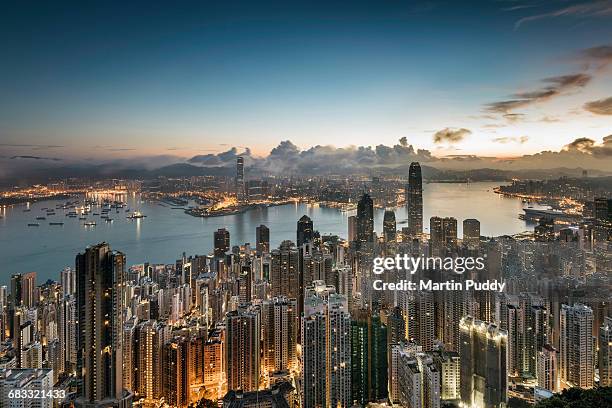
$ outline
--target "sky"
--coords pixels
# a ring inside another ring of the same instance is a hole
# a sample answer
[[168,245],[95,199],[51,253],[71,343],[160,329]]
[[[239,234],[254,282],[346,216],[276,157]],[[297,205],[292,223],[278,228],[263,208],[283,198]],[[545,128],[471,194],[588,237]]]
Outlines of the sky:
[[320,2],[143,2],[14,2],[4,5],[0,18],[0,158],[27,160],[106,160],[154,157],[189,157],[249,148],[254,156],[266,156],[285,139],[303,150],[319,145],[350,146],[396,145],[402,137],[416,149],[425,149],[435,157],[473,155],[507,158],[565,149],[578,139],[588,139],[591,147],[606,144],[604,137],[612,134],[612,0],[581,1],[553,0],[430,1],[380,1]]

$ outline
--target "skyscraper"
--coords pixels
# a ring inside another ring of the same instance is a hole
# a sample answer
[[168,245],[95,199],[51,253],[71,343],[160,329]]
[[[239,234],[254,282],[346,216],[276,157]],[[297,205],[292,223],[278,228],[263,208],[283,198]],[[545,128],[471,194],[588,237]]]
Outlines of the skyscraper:
[[262,367],[264,372],[270,375],[276,372],[288,372],[297,369],[297,358],[296,347],[298,331],[297,303],[296,299],[288,299],[283,297],[273,298],[262,303],[263,356]]
[[537,363],[537,376],[538,386],[552,392],[556,392],[559,390],[558,377],[557,350],[547,343],[538,354]]
[[351,242],[356,240],[357,238],[357,217],[353,215],[348,217],[348,232],[347,230],[348,236],[348,241]]
[[230,248],[230,235],[229,231],[224,228],[221,228],[214,232],[214,253],[215,257],[224,257],[226,253]]
[[421,234],[423,230],[423,209],[422,186],[422,177],[420,164],[417,161],[410,164],[409,173],[408,184],[405,190],[406,202],[408,214],[408,226],[410,234],[415,237]]
[[589,307],[582,304],[578,304],[571,306],[563,304],[561,308],[560,327],[560,380],[573,386],[584,388],[592,388],[594,380],[594,357],[592,327],[593,329],[593,311]]
[[298,299],[300,295],[299,262],[299,250],[294,246],[293,242],[287,240],[282,242],[278,249],[272,250],[271,255],[270,282],[271,286],[271,292],[273,297],[283,296],[294,299]]
[[456,249],[457,243],[457,220],[452,217],[448,217],[442,218],[435,216],[430,218],[430,254],[433,256],[443,256],[448,252],[452,253]]
[[313,236],[313,222],[307,215],[303,215],[297,222],[297,238],[296,242],[298,247],[301,247],[303,244],[312,242]]
[[266,253],[270,251],[270,231],[267,226],[262,224],[256,227],[256,250],[258,255],[261,255],[262,253]]
[[460,330],[461,340],[460,345],[461,377],[461,401],[468,406],[489,407],[504,407],[507,402],[507,373],[506,368],[507,356],[506,352],[507,342],[507,333],[492,323],[487,323],[468,316],[461,319]]
[[396,220],[394,211],[390,209],[386,209],[384,213],[383,222],[383,235],[386,242],[394,242],[396,238]]
[[229,312],[226,316],[226,366],[228,390],[256,391],[259,385],[260,365],[260,346],[261,324],[259,311],[253,307]]
[[122,357],[123,312],[126,306],[124,293],[126,282],[125,255],[116,251],[112,251],[106,242],[88,247],[76,257],[78,319],[78,338],[77,375],[81,382],[80,395],[87,403],[96,403],[106,400],[115,400],[122,404],[128,404],[131,397],[123,388]]
[[244,159],[242,156],[238,156],[236,162],[236,192],[237,200],[240,202],[244,201],[246,197],[246,193],[244,173]]
[[476,219],[465,219],[463,222],[463,245],[469,249],[473,249],[477,250],[479,248],[480,240],[480,222]]
[[357,240],[361,243],[373,242],[374,238],[374,224],[373,201],[368,193],[364,193],[358,203],[357,212]]
[[600,386],[612,386],[612,317],[605,317],[603,324],[599,329],[599,342],[600,346],[599,355],[599,365]]

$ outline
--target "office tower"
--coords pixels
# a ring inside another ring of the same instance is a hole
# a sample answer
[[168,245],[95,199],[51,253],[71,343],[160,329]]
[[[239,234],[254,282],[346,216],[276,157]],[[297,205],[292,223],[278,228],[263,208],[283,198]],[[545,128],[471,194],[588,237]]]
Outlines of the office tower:
[[594,379],[594,356],[592,331],[593,325],[593,313],[590,308],[582,304],[578,304],[571,306],[563,304],[561,307],[560,326],[560,380],[573,386],[583,388],[592,388]]
[[229,312],[226,316],[226,373],[228,390],[235,390],[252,391],[257,390],[259,385],[260,365],[260,346],[261,324],[259,311],[254,308],[242,309]]
[[346,298],[335,293],[335,287],[327,286],[322,281],[315,281],[312,286],[306,288],[304,303],[304,314],[302,320],[302,343],[301,366],[302,408],[326,406],[334,406],[347,407],[351,405],[351,321]]
[[429,291],[418,291],[407,295],[406,301],[403,305],[404,311],[404,316],[406,316],[407,324],[408,339],[415,342],[422,347],[422,351],[430,351],[434,349],[435,331],[435,324],[434,301],[433,292]]
[[303,215],[297,222],[297,246],[300,247],[306,243],[312,243],[313,239],[313,222],[307,215]]
[[402,309],[398,305],[392,309],[387,318],[388,332],[388,345],[396,344],[406,341],[406,324]]
[[162,373],[161,377],[162,385],[161,383],[162,394],[166,401],[170,406],[181,407],[185,407],[188,405],[190,392],[189,388],[187,363],[188,359],[188,340],[180,336],[174,338],[162,347],[161,360]]
[[278,372],[287,372],[294,371],[298,365],[296,349],[298,330],[297,300],[280,297],[262,302],[262,309],[263,353],[262,370],[268,375]]
[[351,374],[352,400],[363,406],[372,401],[377,401],[387,397],[387,328],[381,321],[379,315],[370,313],[367,309],[360,309],[356,314],[351,323]]
[[245,186],[244,167],[244,159],[242,156],[238,156],[236,162],[236,194],[238,202],[243,202],[246,198],[246,190]]
[[399,343],[391,347],[390,369],[391,377],[389,388],[390,393],[389,397],[393,405],[418,408],[439,408],[441,399],[440,385],[441,381],[440,373],[431,355],[421,352],[420,348],[412,343]]
[[357,240],[361,243],[373,242],[374,238],[374,222],[373,201],[367,193],[364,193],[358,202],[357,213]]
[[35,306],[37,302],[36,295],[37,290],[36,285],[36,272],[30,272],[28,273],[11,275],[11,298],[13,307],[24,306],[27,308],[31,308]]
[[559,392],[558,376],[557,350],[547,343],[538,353],[537,360],[537,376],[538,386],[552,392]]
[[554,241],[555,236],[554,231],[554,220],[551,218],[542,217],[544,218],[539,219],[538,224],[534,228],[534,233],[535,241],[540,242],[549,242]]
[[388,209],[384,211],[383,224],[383,235],[386,242],[394,242],[396,239],[396,221],[395,214],[393,210]]
[[63,359],[64,363],[63,370],[69,373],[73,373],[76,369],[77,359],[77,323],[78,309],[75,295],[68,295],[59,300],[59,321],[58,334],[60,345],[60,349],[63,354]]
[[603,324],[599,329],[599,344],[600,344],[598,364],[600,381],[599,385],[606,387],[612,386],[612,317],[605,317]]
[[319,251],[316,251],[303,256],[302,264],[303,286],[304,287],[311,285],[313,281],[321,280],[326,282],[327,285],[331,285],[337,288],[338,286],[337,274],[332,269],[333,262],[332,255],[328,253],[323,253]]
[[452,217],[447,217],[443,218],[439,217],[430,217],[430,254],[433,256],[443,256],[447,253],[453,253],[457,246],[457,220]]
[[446,217],[443,219],[443,223],[444,245],[446,250],[450,253],[454,252],[457,246],[457,220],[452,217]]
[[463,245],[467,248],[473,250],[478,250],[480,243],[480,222],[476,219],[465,219],[463,222]]
[[124,292],[126,283],[125,254],[112,250],[107,243],[103,243],[87,247],[84,252],[76,256],[78,327],[78,338],[77,375],[80,382],[80,394],[86,403],[96,403],[106,400],[120,401],[123,405],[129,403],[131,396],[124,392],[122,377],[122,352],[123,314],[126,306]]
[[353,215],[348,217],[348,242],[352,242],[357,240],[357,217]]
[[284,296],[288,298],[299,299],[300,295],[299,260],[299,250],[294,246],[293,242],[287,240],[282,242],[278,249],[272,250],[271,255],[270,282],[271,286],[271,293],[273,297]]
[[262,224],[256,227],[256,250],[258,255],[261,255],[263,253],[268,253],[270,250],[270,231],[268,227]]
[[434,354],[434,362],[440,375],[440,398],[444,401],[451,401],[460,400],[460,358],[458,352],[450,351],[450,352],[442,351]]
[[65,267],[61,272],[61,283],[63,294],[64,296],[69,295],[74,295],[76,292],[76,275],[75,270],[69,267]]
[[9,398],[9,390],[20,390],[23,392],[31,391],[33,395],[41,390],[52,390],[54,385],[53,378],[53,373],[51,368],[38,369],[14,370],[9,369],[5,370],[0,370],[0,406],[9,408],[18,407],[53,408],[55,401],[51,398],[31,399],[23,399]]
[[461,374],[461,401],[468,406],[491,407],[504,407],[507,402],[507,372],[506,368],[507,358],[506,348],[507,344],[507,332],[492,323],[488,323],[477,320],[470,316],[461,319],[460,326],[461,339],[460,346]]
[[221,258],[225,257],[225,254],[229,251],[230,247],[230,235],[229,231],[224,228],[221,228],[214,232],[214,253],[215,257]]
[[422,181],[421,168],[419,162],[414,162],[410,164],[409,173],[409,177],[408,184],[405,191],[405,195],[408,214],[408,226],[410,234],[415,237],[419,236],[423,231],[423,208],[422,185]]

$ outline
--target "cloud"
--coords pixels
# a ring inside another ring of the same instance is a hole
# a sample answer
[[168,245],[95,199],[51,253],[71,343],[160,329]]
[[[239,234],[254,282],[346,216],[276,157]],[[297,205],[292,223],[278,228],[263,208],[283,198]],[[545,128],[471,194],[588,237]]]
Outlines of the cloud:
[[31,148],[32,150],[53,149],[62,148],[65,146],[61,145],[49,145],[27,144],[20,144],[4,143],[0,143],[0,146],[5,147],[26,148]]
[[612,97],[602,99],[589,102],[584,105],[584,109],[592,113],[600,115],[612,115]]
[[[192,164],[196,164],[202,166],[227,166],[234,165],[238,156],[242,156],[246,159],[251,157],[251,153],[250,149],[246,148],[242,153],[239,153],[237,147],[233,147],[226,151],[220,153],[214,154],[210,154],[198,155],[194,156],[187,161]],[[250,164],[248,160],[246,160],[246,164]]]
[[599,69],[603,68],[612,62],[612,45],[602,45],[584,49],[578,52],[574,57],[574,59],[586,64],[585,70],[594,67],[595,69]]
[[591,80],[592,76],[586,73],[576,73],[572,74],[546,78],[541,81],[547,85],[537,90],[522,92],[511,95],[512,99],[490,103],[486,105],[486,110],[495,113],[500,113],[508,115],[510,111],[537,103],[549,100],[555,97],[566,94],[574,90],[585,87]]
[[460,142],[473,132],[469,130],[464,128],[446,128],[436,132],[433,137],[433,140],[436,144],[448,142],[449,143],[453,143]]
[[521,136],[519,137],[500,137],[492,139],[493,142],[498,143],[504,144],[511,143],[515,143],[522,144],[526,143],[529,139],[529,137],[527,136]]
[[515,113],[508,113],[503,115],[503,117],[509,121],[507,122],[514,123],[520,121],[524,119],[526,115],[525,114]]
[[62,159],[57,158],[43,157],[39,156],[23,155],[16,155],[18,156],[13,156],[9,158],[12,160],[18,159],[37,160],[56,161],[61,161]]
[[515,30],[517,30],[526,23],[532,22],[545,19],[560,17],[576,17],[580,18],[595,17],[601,17],[612,16],[612,0],[596,0],[572,5],[557,9],[553,11],[524,17],[518,20],[515,24]]
[[564,147],[564,150],[570,152],[575,151],[594,156],[599,157],[612,157],[612,135],[608,135],[602,139],[602,144],[597,144],[593,139],[587,138],[579,138],[570,143]]

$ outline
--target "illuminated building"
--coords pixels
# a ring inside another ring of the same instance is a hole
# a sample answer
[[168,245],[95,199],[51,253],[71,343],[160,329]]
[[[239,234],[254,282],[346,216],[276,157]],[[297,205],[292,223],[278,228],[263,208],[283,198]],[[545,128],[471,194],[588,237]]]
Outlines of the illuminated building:
[[476,219],[465,219],[463,222],[463,245],[469,249],[476,250],[479,248],[480,242],[480,222]]
[[539,219],[538,224],[534,228],[534,236],[536,241],[541,242],[550,242],[554,240],[554,220],[551,218],[543,217]]
[[122,354],[123,312],[126,306],[123,292],[126,278],[125,263],[125,254],[111,250],[108,244],[103,243],[87,247],[84,253],[76,255],[78,323],[78,340],[77,375],[80,382],[81,397],[85,404],[114,399],[120,405],[129,404],[131,397],[124,391],[122,379]]
[[599,355],[598,363],[600,380],[599,385],[605,387],[612,386],[612,317],[605,317],[603,324],[599,329],[599,350],[598,357]]
[[28,407],[45,408],[52,408],[55,402],[52,398],[30,399],[23,399],[9,398],[8,394],[10,390],[32,391],[32,393],[42,390],[51,390],[54,386],[52,369],[48,368],[36,369],[12,370],[13,369],[0,370],[0,406],[8,408]]
[[244,159],[242,156],[238,156],[236,162],[236,181],[235,179],[236,196],[239,202],[243,202],[246,198],[246,190],[244,172]]
[[300,247],[306,243],[311,243],[313,239],[313,221],[307,215],[303,215],[297,222],[297,240],[296,238],[297,246]]
[[298,275],[299,259],[299,252],[292,242],[287,240],[282,242],[279,248],[272,251],[271,254],[272,259],[270,271],[270,276],[271,292],[273,297],[283,296],[298,299],[299,295],[300,280]]
[[367,193],[364,193],[358,202],[357,211],[357,241],[364,243],[373,242],[374,238],[374,224],[373,201]]
[[406,186],[405,195],[408,214],[408,224],[409,232],[412,237],[418,237],[423,231],[423,208],[422,185],[422,177],[420,164],[417,161],[410,164],[409,173],[408,185]]
[[507,371],[506,367],[507,359],[507,332],[501,329],[492,323],[487,323],[468,316],[461,319],[460,326],[461,340],[460,344],[461,378],[461,402],[469,406],[488,408],[504,407],[507,402]]
[[347,300],[344,296],[336,294],[334,286],[326,286],[322,281],[314,281],[312,286],[306,289],[304,312],[302,320],[302,348],[301,361],[302,407],[307,408],[324,406],[347,407],[351,405],[351,323]]
[[443,351],[434,354],[434,362],[440,374],[440,396],[443,401],[460,401],[460,360],[459,353],[452,351],[451,352]]
[[538,353],[537,358],[537,376],[538,386],[552,392],[558,392],[559,390],[557,354],[557,350],[547,343]]
[[270,231],[268,227],[262,224],[256,227],[256,250],[258,255],[261,255],[263,253],[268,253],[270,250]]
[[390,400],[394,405],[405,406],[413,408],[439,408],[441,399],[440,388],[440,373],[431,355],[421,352],[420,348],[412,343],[399,343],[391,347],[390,369],[391,377],[389,389],[390,389]]
[[387,358],[387,328],[381,321],[379,315],[372,315],[367,309],[360,309],[351,323],[351,374],[352,400],[363,406],[372,401],[377,401],[387,397],[387,379],[388,375]]
[[385,242],[394,242],[396,239],[396,221],[395,214],[393,210],[388,209],[384,211],[383,222],[383,234]]
[[593,327],[593,313],[591,309],[585,305],[579,304],[572,306],[563,304],[561,307],[560,330],[560,380],[571,385],[582,388],[592,388],[594,379],[594,357],[592,329]]
[[169,405],[179,407],[186,407],[189,403],[188,364],[187,366],[188,356],[188,340],[183,337],[176,337],[162,347],[161,361],[162,372],[161,379],[162,383],[161,385],[163,397]]
[[226,366],[228,390],[232,390],[253,391],[258,389],[260,372],[260,351],[261,324],[259,311],[253,308],[230,311],[226,316],[226,351]]
[[283,371],[287,372],[295,370],[298,364],[297,360],[296,347],[298,326],[297,303],[296,299],[289,299],[281,297],[262,302],[261,310],[262,316],[263,342],[263,353],[262,368],[266,373],[270,374]]
[[224,228],[221,228],[214,232],[214,253],[215,257],[219,258],[223,258],[230,248],[230,235],[229,231]]
[[348,217],[348,229],[347,234],[348,240],[349,242],[356,241],[357,239],[357,217],[353,215],[352,215]]
[[217,333],[211,336],[204,345],[204,384],[208,398],[216,399],[221,397],[224,373],[224,356],[223,343],[219,331]]

